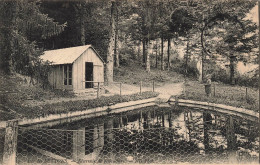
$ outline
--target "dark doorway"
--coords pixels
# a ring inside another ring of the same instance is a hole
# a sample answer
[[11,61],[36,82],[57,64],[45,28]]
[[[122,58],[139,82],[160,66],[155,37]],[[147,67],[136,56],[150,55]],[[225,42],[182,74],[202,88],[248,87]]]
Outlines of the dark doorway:
[[[85,81],[93,81],[93,63],[91,62],[86,62],[85,65]],[[85,88],[93,88],[93,82],[85,82]]]

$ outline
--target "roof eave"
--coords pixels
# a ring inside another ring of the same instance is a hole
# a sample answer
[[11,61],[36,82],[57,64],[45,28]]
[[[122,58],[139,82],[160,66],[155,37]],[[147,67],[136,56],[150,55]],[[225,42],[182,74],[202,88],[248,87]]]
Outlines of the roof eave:
[[81,57],[82,54],[84,54],[89,48],[93,48],[92,49],[96,54],[102,62],[104,65],[105,63],[105,62],[102,58],[92,46],[91,44],[88,48],[88,49],[87,49],[83,52],[82,53],[81,55],[76,58],[72,63],[73,63],[80,57]]

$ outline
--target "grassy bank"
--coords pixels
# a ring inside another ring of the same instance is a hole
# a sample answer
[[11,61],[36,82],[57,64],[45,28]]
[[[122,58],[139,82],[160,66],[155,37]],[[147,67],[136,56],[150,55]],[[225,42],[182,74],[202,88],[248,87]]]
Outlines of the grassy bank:
[[19,107],[15,107],[15,112],[20,115],[19,118],[24,118],[24,117],[28,118],[32,118],[41,117],[52,114],[59,114],[71,112],[75,111],[79,111],[97,107],[100,107],[123,102],[134,101],[144,99],[146,99],[158,96],[158,93],[148,92],[144,92],[141,94],[124,95],[122,96],[118,95],[102,97],[94,99],[88,100],[84,100],[72,101],[49,104],[46,104],[41,106],[31,107],[25,107],[21,106]]
[[127,66],[120,66],[119,68],[115,68],[114,71],[114,79],[116,82],[120,82],[128,84],[133,85],[139,86],[140,82],[141,81],[142,81],[142,85],[146,87],[150,87],[152,86],[152,82],[154,81],[156,86],[162,86],[167,83],[176,83],[184,81],[184,76],[180,74],[173,71],[169,71],[165,70],[163,71],[159,69],[151,67],[151,71],[148,73],[145,69],[145,68],[135,63],[131,63]]
[[[209,102],[221,104],[228,105],[236,107],[249,109],[251,110],[258,111],[259,109],[259,92],[257,88],[248,88],[247,86],[247,98],[246,95],[246,87],[238,86],[233,86],[226,84],[219,83],[213,83],[212,86],[212,96],[208,97],[206,96],[204,84],[202,84],[196,81],[188,81],[185,86],[185,94],[180,97],[183,99],[195,100],[200,101],[209,101]],[[214,84],[215,84],[215,97],[214,94]]]
[[24,106],[25,102],[29,100],[40,101],[51,99],[60,98],[72,98],[76,96],[72,93],[68,91],[59,90],[55,90],[48,88],[43,89],[40,85],[41,84],[34,83],[33,85],[30,81],[32,80],[27,76],[23,76],[19,74],[8,75],[4,75],[1,71],[0,74],[0,121],[12,119],[16,118],[20,118],[24,116],[24,111],[31,108]]

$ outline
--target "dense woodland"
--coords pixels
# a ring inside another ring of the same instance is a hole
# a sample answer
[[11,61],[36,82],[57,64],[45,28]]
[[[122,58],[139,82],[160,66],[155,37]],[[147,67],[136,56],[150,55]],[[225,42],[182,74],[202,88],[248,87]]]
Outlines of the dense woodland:
[[[5,74],[20,73],[45,82],[48,71],[48,67],[39,57],[44,50],[56,49],[83,45],[89,44],[93,45],[106,62],[105,66],[105,79],[108,84],[113,81],[113,72],[114,68],[129,64],[131,62],[142,65],[144,70],[150,72],[151,67],[163,70],[171,70],[176,64],[179,68],[180,72],[187,75],[192,72],[197,73],[191,66],[192,57],[202,61],[202,78],[209,73],[213,73],[220,74],[221,70],[217,71],[206,65],[215,66],[216,60],[224,59],[229,63],[230,73],[228,78],[228,83],[235,84],[235,61],[242,61],[245,63],[252,63],[257,61],[258,53],[258,44],[257,25],[246,17],[251,9],[257,5],[256,1],[238,0],[221,0],[216,1],[200,0],[195,1],[191,0],[108,0],[49,1],[39,0],[35,1],[25,0],[4,0],[0,2],[0,36],[1,40],[0,45],[0,66]],[[176,56],[175,46],[180,45],[185,46],[184,60],[176,62],[172,56]]]

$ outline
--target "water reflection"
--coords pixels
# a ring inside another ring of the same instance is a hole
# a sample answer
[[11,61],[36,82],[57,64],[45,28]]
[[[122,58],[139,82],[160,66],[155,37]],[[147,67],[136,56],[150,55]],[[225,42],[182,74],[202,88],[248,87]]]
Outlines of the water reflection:
[[52,129],[74,130],[70,139],[65,140],[71,147],[70,155],[65,156],[76,161],[82,161],[91,160],[100,163],[124,163],[128,162],[143,163],[176,163],[180,162],[197,163],[246,163],[258,161],[258,146],[259,148],[257,127],[255,127],[255,123],[225,115],[209,113],[199,111],[181,110],[176,110],[169,108],[161,108],[155,106],[109,116],[83,120],[77,122],[69,123],[53,127]]

